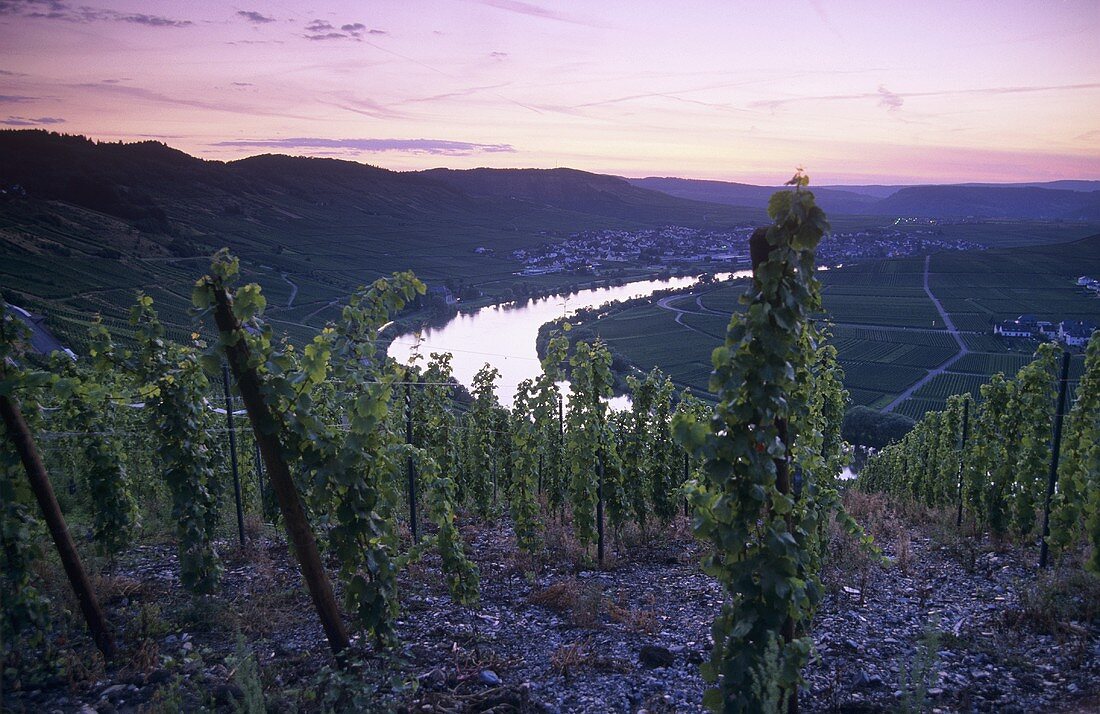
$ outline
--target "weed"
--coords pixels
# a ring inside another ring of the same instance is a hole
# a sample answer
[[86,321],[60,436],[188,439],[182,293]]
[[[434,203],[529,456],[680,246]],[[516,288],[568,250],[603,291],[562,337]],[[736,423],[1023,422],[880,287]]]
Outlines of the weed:
[[238,632],[235,653],[228,659],[227,663],[230,667],[230,675],[240,688],[243,694],[241,701],[233,701],[235,711],[244,714],[264,714],[266,710],[262,684],[258,664],[254,655],[248,647],[243,635]]
[[930,710],[931,705],[928,699],[928,693],[936,668],[936,663],[942,635],[938,620],[932,620],[927,625],[915,652],[907,665],[899,671],[899,688],[902,693],[898,710],[907,714],[919,714]]
[[182,675],[176,675],[173,680],[158,688],[154,693],[151,699],[144,709],[147,714],[174,714],[185,710],[184,705],[183,694],[186,684]]
[[1087,626],[1100,622],[1100,576],[1081,570],[1072,569],[1063,571],[1043,572],[1034,582],[1019,589],[1019,607],[1004,613],[1005,624],[1011,628],[1026,627],[1044,634],[1087,635]]

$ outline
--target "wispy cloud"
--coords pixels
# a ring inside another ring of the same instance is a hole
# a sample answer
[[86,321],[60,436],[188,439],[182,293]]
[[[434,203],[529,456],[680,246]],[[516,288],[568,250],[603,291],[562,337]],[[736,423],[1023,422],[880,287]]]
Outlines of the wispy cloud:
[[34,126],[60,124],[66,121],[61,118],[50,117],[30,118],[11,116],[4,120],[0,120],[0,124],[11,126]]
[[748,107],[774,110],[784,106],[797,103],[866,100],[876,100],[879,105],[891,111],[901,107],[905,99],[928,97],[970,96],[991,96],[1028,93],[1091,90],[1100,89],[1100,82],[1059,85],[1036,85],[980,88],[918,92],[893,92],[880,85],[876,92],[795,97],[751,102]]
[[393,109],[388,106],[370,99],[365,99],[344,94],[339,96],[338,101],[332,102],[331,105],[347,111],[374,118],[384,118],[389,119],[404,118],[408,115]]
[[270,111],[255,106],[231,102],[210,101],[173,96],[139,87],[113,84],[91,83],[65,85],[69,88],[115,95],[173,106],[182,106],[200,109],[254,116],[279,116],[300,119],[308,119],[309,117]]
[[477,3],[514,13],[550,20],[591,27],[605,29],[608,25],[589,19],[550,9],[531,3],[518,0],[472,0]]
[[103,21],[135,24],[158,28],[179,28],[194,25],[192,21],[142,13],[129,13],[108,9],[86,6],[73,6],[61,0],[0,0],[0,16],[16,16],[81,23],[90,23]]
[[400,105],[419,103],[427,103],[468,96],[479,93],[493,90],[508,86],[507,82],[498,84],[469,87],[448,92],[428,96],[405,99],[396,103]]
[[818,0],[807,0],[812,8],[818,16],[824,26],[840,40],[846,42],[845,38],[831,21],[822,3]]
[[212,146],[223,147],[252,148],[271,148],[289,150],[311,149],[331,151],[342,150],[369,153],[393,152],[450,156],[465,156],[482,153],[511,153],[516,151],[510,144],[486,144],[436,139],[372,139],[360,138],[334,139],[301,137],[298,138],[237,140],[218,142]]
[[276,21],[275,17],[266,16],[259,12],[255,11],[249,11],[241,10],[235,14],[254,24],[265,24],[272,23]]

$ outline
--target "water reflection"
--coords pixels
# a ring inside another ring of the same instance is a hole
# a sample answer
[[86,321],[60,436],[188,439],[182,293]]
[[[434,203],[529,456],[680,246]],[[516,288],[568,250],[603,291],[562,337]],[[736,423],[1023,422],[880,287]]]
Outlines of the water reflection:
[[[417,334],[407,334],[395,339],[387,354],[406,364],[417,349],[423,366],[432,352],[450,352],[453,356],[452,366],[457,380],[469,388],[475,374],[487,361],[499,370],[498,395],[502,404],[511,408],[517,385],[524,380],[537,376],[541,369],[536,350],[536,338],[540,326],[557,318],[570,315],[580,309],[594,307],[610,302],[645,296],[659,290],[690,287],[698,282],[698,277],[681,277],[662,280],[637,281],[623,285],[583,290],[526,301],[490,306],[469,314],[460,314],[441,327],[424,328],[418,341]],[[735,273],[721,273],[716,276],[719,280],[752,275],[748,270]],[[611,401],[613,408],[624,408],[630,403],[624,396]]]

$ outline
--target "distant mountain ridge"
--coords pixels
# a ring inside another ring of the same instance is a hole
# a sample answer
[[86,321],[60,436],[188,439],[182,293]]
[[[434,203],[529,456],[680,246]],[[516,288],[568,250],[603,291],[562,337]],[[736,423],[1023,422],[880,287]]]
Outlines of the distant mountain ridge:
[[620,217],[634,216],[667,223],[671,212],[678,213],[687,208],[697,211],[698,215],[713,213],[717,202],[699,201],[637,186],[623,178],[566,168],[544,169],[496,169],[482,168],[463,170],[439,168],[418,172],[422,176],[427,177],[474,197],[516,200],[573,211]]
[[[844,214],[927,218],[1054,219],[1091,221],[1100,220],[1100,181],[1063,180],[1045,183],[925,185],[921,186],[810,186],[819,202],[833,215]],[[777,188],[730,182],[673,178],[648,177],[639,179],[625,179],[633,185],[663,192],[681,198],[747,207],[766,207],[767,200]]]

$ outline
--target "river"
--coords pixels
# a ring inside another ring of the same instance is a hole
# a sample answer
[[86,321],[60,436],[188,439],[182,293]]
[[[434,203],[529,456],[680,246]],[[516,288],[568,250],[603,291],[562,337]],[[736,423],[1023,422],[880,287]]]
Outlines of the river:
[[[618,301],[645,296],[659,290],[690,287],[698,282],[698,278],[689,276],[658,280],[646,280],[627,283],[621,286],[589,289],[522,302],[488,306],[471,313],[460,314],[441,327],[425,328],[421,334],[409,333],[398,337],[390,346],[388,355],[406,364],[417,349],[423,366],[433,352],[451,352],[455,379],[470,388],[475,373],[487,362],[499,369],[498,398],[504,406],[511,408],[518,383],[540,374],[541,368],[536,349],[536,338],[541,325],[584,308],[595,307],[611,301]],[[717,279],[752,276],[750,271],[718,274]],[[612,401],[612,408],[624,408],[628,401],[623,397]]]

